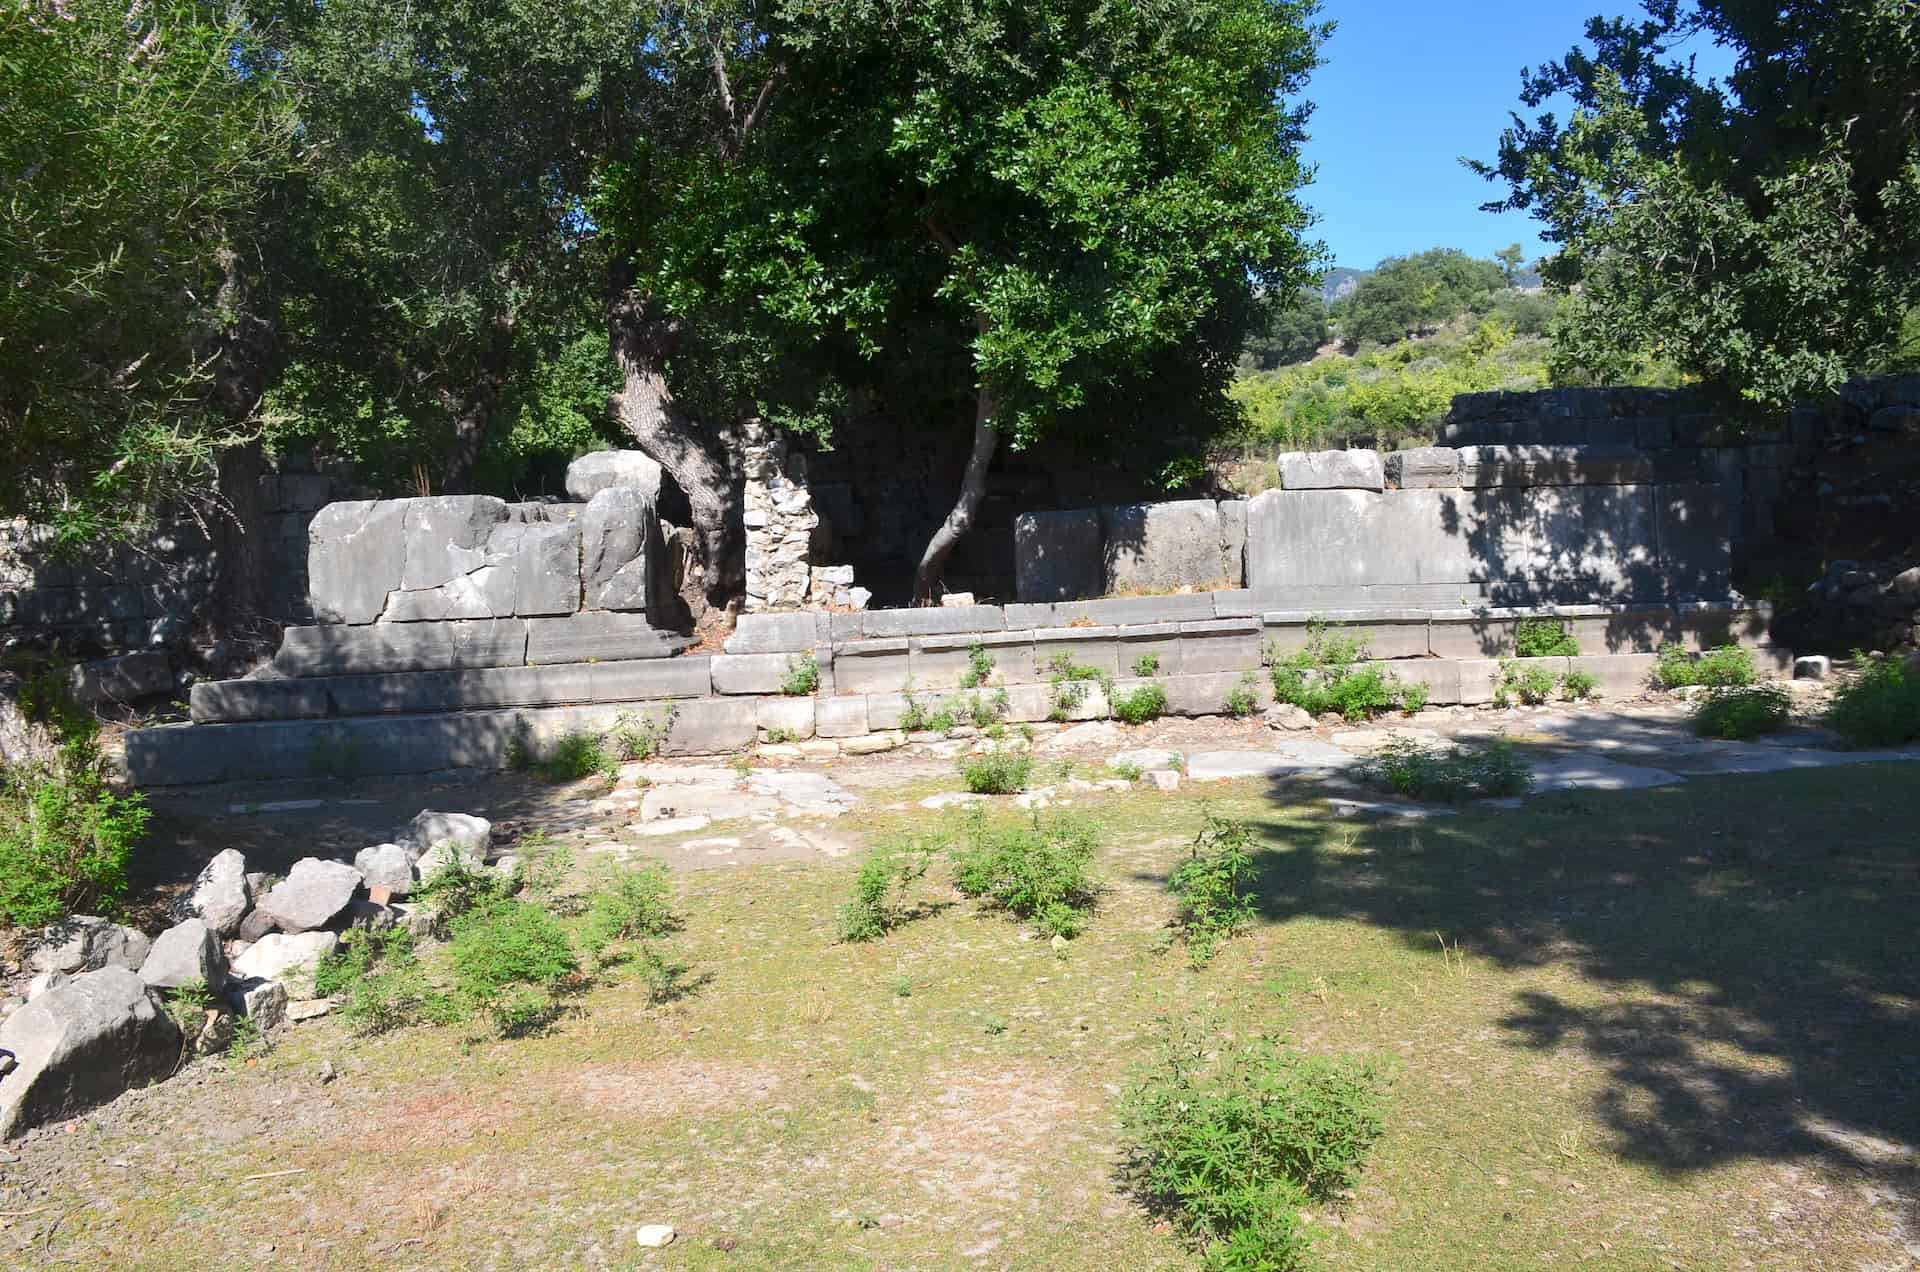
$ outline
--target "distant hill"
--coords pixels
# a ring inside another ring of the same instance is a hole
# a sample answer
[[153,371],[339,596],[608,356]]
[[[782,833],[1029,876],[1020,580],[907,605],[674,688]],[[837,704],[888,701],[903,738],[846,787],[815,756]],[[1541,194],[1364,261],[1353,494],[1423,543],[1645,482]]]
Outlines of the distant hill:
[[[1336,267],[1328,272],[1319,290],[1324,303],[1329,304],[1352,293],[1364,279],[1376,271],[1369,269],[1359,269],[1344,267]],[[1515,286],[1521,290],[1531,290],[1539,288],[1542,284],[1541,276],[1535,270],[1529,269],[1522,272],[1516,280]]]

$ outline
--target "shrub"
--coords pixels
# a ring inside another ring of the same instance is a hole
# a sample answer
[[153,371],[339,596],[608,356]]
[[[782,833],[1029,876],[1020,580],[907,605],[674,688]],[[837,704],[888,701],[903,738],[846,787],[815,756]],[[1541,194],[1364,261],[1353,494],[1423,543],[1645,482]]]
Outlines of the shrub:
[[1128,761],[1116,764],[1112,766],[1115,776],[1128,782],[1138,782],[1144,775],[1145,770],[1139,764]]
[[1007,690],[999,689],[990,697],[983,698],[979,693],[968,693],[951,705],[959,717],[968,720],[977,728],[987,729],[1001,722],[1012,707]]
[[150,814],[141,795],[115,795],[107,786],[96,719],[71,703],[51,681],[36,681],[20,693],[20,708],[28,722],[53,729],[60,743],[48,762],[21,762],[0,772],[0,920],[23,927],[47,925],[79,912],[111,912],[127,887],[127,862],[145,835]]
[[1379,1070],[1363,1060],[1303,1056],[1286,1051],[1273,1038],[1214,1049],[1214,1039],[1190,1039],[1169,1046],[1157,1064],[1123,1096],[1121,1116],[1132,1145],[1128,1169],[1137,1187],[1170,1213],[1184,1236],[1205,1248],[1209,1268],[1285,1270],[1301,1268],[1312,1236],[1297,1217],[1304,1204],[1330,1202],[1353,1185],[1370,1150],[1383,1131]]
[[431,915],[433,934],[443,940],[452,932],[452,926],[470,914],[511,898],[514,882],[496,872],[455,857],[433,872],[411,893],[411,899],[428,907]]
[[632,712],[621,712],[606,735],[607,746],[620,762],[649,760],[664,752],[667,737],[677,714],[677,708],[669,704],[661,718],[642,717]]
[[1138,678],[1149,678],[1158,674],[1162,661],[1160,655],[1156,653],[1149,653],[1140,656],[1133,663],[1133,675]]
[[884,845],[871,852],[855,876],[853,897],[838,913],[839,940],[850,943],[863,943],[879,939],[900,923],[903,916],[898,903],[899,894],[926,874],[929,854],[919,844],[908,846]]
[[198,1038],[206,1022],[206,1013],[215,1007],[214,997],[207,982],[200,977],[183,982],[178,986],[164,992],[165,1009],[182,1034],[190,1041]]
[[457,995],[470,1007],[488,1013],[501,1037],[516,1036],[530,1032],[550,1021],[557,1008],[556,991],[579,970],[577,960],[561,923],[543,908],[524,901],[504,900],[473,910],[454,923],[448,954]]
[[1084,913],[1091,908],[1097,891],[1090,873],[1095,844],[1093,831],[1087,824],[1065,818],[1043,819],[1036,813],[1030,821],[994,824],[976,811],[970,817],[962,841],[951,850],[955,885],[963,895],[980,900],[1022,918],[1035,920],[1044,933],[1071,937],[1081,931]]
[[1424,709],[1430,700],[1431,688],[1423,682],[1407,682],[1401,685],[1399,695],[1401,709],[1408,714],[1415,714]]
[[1361,769],[1362,778],[1411,798],[1452,802],[1467,798],[1500,797],[1524,794],[1532,785],[1531,773],[1512,745],[1502,737],[1481,746],[1458,745],[1444,749],[1430,749],[1412,741],[1393,741],[1382,747]]
[[977,689],[988,684],[995,671],[996,663],[982,642],[975,642],[968,647],[968,666],[959,679],[959,688],[966,690]]
[[1236,683],[1225,699],[1223,705],[1226,714],[1235,718],[1245,718],[1252,715],[1258,706],[1258,681],[1254,672],[1246,672]]
[[1112,713],[1126,723],[1136,725],[1154,720],[1165,714],[1169,704],[1165,688],[1156,682],[1149,682],[1117,696],[1112,701]]
[[1031,775],[1033,759],[1024,752],[1000,749],[996,747],[980,755],[964,757],[957,766],[970,793],[993,795],[1013,794],[1025,790]]
[[1525,705],[1540,705],[1550,700],[1562,680],[1549,667],[1536,663],[1502,659],[1493,699],[1495,706],[1506,707],[1515,698]]
[[1758,677],[1751,651],[1736,645],[1720,646],[1696,656],[1677,646],[1668,645],[1659,649],[1656,675],[1661,685],[1668,689],[1694,685],[1716,688],[1743,686],[1753,683]]
[[601,735],[576,730],[563,736],[548,756],[535,762],[534,768],[547,780],[555,783],[579,780],[598,773],[610,782],[616,779],[618,762],[606,747]]
[[397,928],[379,932],[357,929],[345,933],[336,949],[315,971],[315,990],[319,995],[344,997],[337,1014],[352,1032],[364,1036],[378,1035],[424,1021],[449,1022],[461,1016],[457,1004],[429,984],[409,932]]
[[807,696],[815,693],[819,685],[819,668],[814,655],[810,652],[788,656],[786,673],[781,686],[781,693],[788,696]]
[[1695,706],[1693,720],[1696,732],[1703,736],[1735,740],[1742,740],[1773,732],[1785,726],[1791,715],[1792,703],[1787,691],[1777,685],[1760,684],[1756,685],[1714,689]]
[[1069,653],[1054,654],[1048,665],[1051,702],[1049,719],[1062,723],[1084,703],[1087,684],[1098,682],[1111,698],[1112,678],[1097,668],[1075,663]]
[[1570,669],[1561,679],[1563,693],[1567,699],[1575,701],[1598,697],[1598,678],[1592,673],[1579,669]]
[[1271,673],[1276,700],[1297,705],[1315,715],[1334,712],[1351,721],[1365,720],[1393,708],[1405,692],[1396,679],[1378,667],[1362,664],[1368,652],[1365,640],[1341,634],[1322,622],[1311,625],[1306,647],[1272,663]]
[[1567,625],[1560,620],[1546,617],[1521,619],[1515,630],[1516,654],[1521,658],[1576,656],[1579,652],[1578,646]]
[[658,862],[649,862],[634,868],[618,870],[610,880],[589,894],[582,929],[582,945],[595,960],[609,946],[617,941],[658,939],[678,930],[681,921],[676,911],[667,867]]
[[1920,740],[1920,675],[1890,657],[1870,658],[1856,651],[1856,659],[1862,664],[1859,671],[1836,689],[1825,720],[1850,745],[1867,747],[1892,746]]
[[1252,835],[1245,822],[1220,818],[1210,811],[1203,812],[1203,826],[1190,847],[1190,857],[1172,873],[1169,885],[1182,906],[1178,922],[1194,967],[1206,965],[1226,940],[1252,920],[1254,909],[1253,896],[1247,889],[1255,874],[1251,851]]

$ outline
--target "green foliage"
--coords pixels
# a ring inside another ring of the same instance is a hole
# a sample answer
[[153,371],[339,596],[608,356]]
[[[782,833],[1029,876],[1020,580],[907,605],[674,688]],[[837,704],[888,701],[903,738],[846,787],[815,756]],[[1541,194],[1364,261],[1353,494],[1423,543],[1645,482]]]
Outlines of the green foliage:
[[814,694],[819,687],[820,675],[816,657],[810,652],[788,656],[786,670],[781,687],[782,694],[789,696],[806,696]]
[[1473,258],[1456,249],[1437,248],[1414,256],[1388,258],[1361,279],[1354,292],[1341,303],[1338,315],[1341,337],[1350,350],[1367,343],[1390,344],[1434,330],[1463,313],[1486,308],[1494,294],[1507,285],[1501,266],[1492,261]]
[[[1590,22],[1591,50],[1580,48],[1529,73],[1521,95],[1530,108],[1567,95],[1573,102],[1506,130],[1495,161],[1472,166],[1510,191],[1490,207],[1531,211],[1560,250],[1544,267],[1548,283],[1573,299],[1556,333],[1555,373],[1611,379],[1654,361],[1668,361],[1716,395],[1770,414],[1838,388],[1852,372],[1880,362],[1896,341],[1901,316],[1920,296],[1920,138],[1891,84],[1910,82],[1920,66],[1910,5],[1888,0],[1833,5],[1803,0],[1772,6],[1697,0],[1648,5],[1648,22]],[[1733,69],[1723,80],[1700,80],[1692,57],[1701,36],[1725,47]]]
[[1255,908],[1251,886],[1256,874],[1252,856],[1252,835],[1247,823],[1223,818],[1203,809],[1203,825],[1190,847],[1190,857],[1172,872],[1169,885],[1180,903],[1179,925],[1194,967],[1209,964],[1221,945],[1253,919]]
[[1578,645],[1566,623],[1558,619],[1542,617],[1520,619],[1516,627],[1515,640],[1517,657],[1532,658],[1578,656]]
[[1550,666],[1532,660],[1500,659],[1493,697],[1494,706],[1506,707],[1515,699],[1526,705],[1541,705],[1551,700],[1562,679]]
[[1047,667],[1051,702],[1048,719],[1064,723],[1085,701],[1087,685],[1098,683],[1111,701],[1112,693],[1112,678],[1100,669],[1075,663],[1069,653],[1061,652],[1053,655]]
[[1707,696],[1694,706],[1693,721],[1696,732],[1703,736],[1735,740],[1743,740],[1777,731],[1785,726],[1791,717],[1792,699],[1786,690],[1777,685],[1761,684],[1710,689]]
[[1370,1150],[1383,1132],[1381,1070],[1370,1061],[1297,1055],[1271,1037],[1223,1045],[1213,1036],[1173,1039],[1157,1062],[1122,1098],[1123,1123],[1132,1145],[1128,1171],[1140,1191],[1169,1213],[1184,1236],[1204,1249],[1208,1268],[1286,1272],[1304,1267],[1312,1235],[1298,1218],[1305,1205],[1330,1203],[1352,1187]]
[[453,927],[468,916],[510,899],[514,890],[513,881],[494,871],[456,857],[448,861],[426,878],[411,894],[411,900],[427,907],[432,917],[433,935],[446,940]]
[[1860,669],[1836,689],[1825,722],[1854,747],[1897,746],[1920,739],[1920,675],[1892,657],[1871,658],[1856,651]]
[[184,0],[70,0],[0,6],[0,173],[7,173],[0,228],[0,428],[10,460],[0,480],[0,515],[26,514],[55,526],[65,547],[139,529],[158,506],[180,497],[204,508],[213,498],[218,453],[254,431],[218,401],[232,321],[229,272],[259,248],[264,192],[287,167],[292,132],[280,78],[258,61],[255,35],[224,9]]
[[1401,710],[1408,714],[1416,714],[1425,708],[1430,698],[1431,688],[1423,682],[1410,682],[1402,683],[1399,690],[1400,704]]
[[56,752],[48,762],[23,761],[0,770],[0,920],[21,927],[47,925],[79,912],[111,912],[127,888],[127,863],[145,836],[150,814],[140,794],[117,795],[109,788],[98,739],[99,727],[91,714],[75,706],[52,680],[29,682],[20,696],[21,711],[29,722],[52,729],[60,739]]
[[1249,670],[1240,677],[1225,698],[1223,705],[1226,714],[1237,719],[1250,717],[1258,707],[1258,693],[1259,683],[1257,674]]
[[1017,793],[1024,790],[1030,780],[1033,762],[1031,756],[1023,751],[995,747],[979,755],[963,757],[959,762],[959,770],[969,791],[975,794],[1000,795]]
[[[853,897],[839,912],[837,917],[839,940],[849,943],[864,943],[880,939],[905,919],[899,899],[905,890],[924,876],[930,864],[930,852],[924,844],[885,844],[871,851],[855,876]],[[910,982],[901,996],[911,995]]]
[[615,942],[658,940],[678,930],[681,925],[667,868],[659,862],[648,862],[635,867],[618,869],[611,879],[588,894],[580,944],[589,956],[597,960]]
[[338,1014],[351,1031],[362,1036],[378,1035],[422,1022],[449,1023],[461,1017],[460,1006],[430,984],[421,965],[410,932],[398,927],[379,932],[357,929],[346,932],[335,950],[315,971],[315,990],[321,996],[343,996]]
[[662,716],[641,716],[631,712],[620,712],[605,737],[606,745],[615,759],[621,762],[650,760],[663,753],[668,735],[678,709],[669,705]]
[[1659,649],[1656,675],[1661,685],[1669,689],[1693,685],[1719,688],[1743,686],[1754,683],[1758,676],[1752,653],[1737,645],[1720,646],[1697,655],[1690,654],[1682,647],[1669,645]]
[[959,679],[959,687],[964,690],[973,690],[987,685],[995,672],[995,661],[982,642],[975,642],[968,647],[968,666]]
[[1130,783],[1140,781],[1146,771],[1139,764],[1128,761],[1116,764],[1112,766],[1115,776]]
[[165,991],[164,997],[166,1011],[184,1036],[190,1040],[197,1038],[205,1024],[206,1013],[215,1008],[215,1000],[208,984],[203,978],[196,978],[184,982],[178,986]]
[[1149,678],[1158,674],[1161,664],[1161,658],[1159,654],[1152,653],[1142,655],[1134,661],[1132,669],[1136,678]]
[[1302,289],[1292,304],[1276,308],[1271,315],[1264,330],[1249,337],[1244,346],[1243,358],[1254,367],[1261,370],[1308,361],[1331,339],[1331,332],[1326,304],[1315,289]]
[[501,1037],[519,1036],[542,1028],[558,1012],[558,992],[578,972],[578,961],[561,922],[536,903],[507,898],[472,910],[453,922],[448,954],[456,996],[470,1009],[487,1013]]
[[1136,725],[1157,719],[1166,713],[1169,703],[1165,688],[1156,682],[1149,682],[1117,695],[1111,702],[1112,715],[1129,724]]
[[963,894],[1035,922],[1043,934],[1071,937],[1079,933],[1098,893],[1090,871],[1096,841],[1091,825],[1064,817],[1042,818],[1037,812],[1029,821],[990,822],[976,809],[969,813],[960,842],[950,849],[956,888]]
[[617,777],[618,762],[600,734],[582,731],[574,731],[563,735],[546,756],[534,762],[533,767],[548,781],[557,783],[580,780],[598,774],[610,782]]
[[1584,670],[1575,668],[1568,671],[1561,677],[1561,683],[1564,694],[1568,700],[1575,701],[1590,699],[1598,696],[1599,681],[1597,675]]
[[1350,721],[1366,720],[1391,709],[1403,701],[1407,689],[1380,667],[1363,663],[1369,650],[1364,639],[1344,634],[1324,622],[1310,624],[1308,644],[1288,657],[1272,659],[1271,674],[1276,701],[1299,706],[1316,716],[1331,711]]
[[1427,747],[1410,740],[1392,741],[1377,751],[1361,769],[1363,779],[1414,799],[1450,802],[1473,798],[1510,797],[1526,793],[1532,786],[1532,773],[1509,741],[1502,738],[1478,745],[1459,744],[1444,749]]

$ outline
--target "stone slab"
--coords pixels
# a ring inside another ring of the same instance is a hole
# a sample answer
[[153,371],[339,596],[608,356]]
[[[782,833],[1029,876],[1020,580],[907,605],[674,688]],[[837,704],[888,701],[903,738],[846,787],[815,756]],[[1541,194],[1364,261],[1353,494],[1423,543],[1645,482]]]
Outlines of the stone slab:
[[292,677],[525,665],[528,645],[528,622],[514,618],[479,621],[420,624],[375,624],[364,626],[287,627],[272,664],[277,672]]
[[1247,515],[1247,500],[1221,500],[1218,505],[1221,537],[1221,578],[1226,588],[1241,588],[1245,581],[1245,562]]
[[1259,620],[1250,618],[1181,623],[1179,668],[1186,674],[1237,672],[1261,666],[1263,652],[1263,627]]
[[559,618],[529,618],[526,663],[540,665],[600,661],[622,661],[670,657],[693,643],[692,638],[650,625],[644,613],[590,612]]
[[1097,509],[1025,513],[1014,520],[1016,594],[1021,602],[1045,602],[1098,596],[1104,589],[1105,567],[1101,517]]
[[1263,709],[1272,702],[1271,680],[1256,667],[1240,672],[1219,672],[1207,674],[1184,674],[1163,678],[1160,682],[1167,693],[1169,715],[1185,717],[1222,716],[1229,695],[1244,684],[1253,697],[1255,711]]
[[1024,626],[1064,628],[1082,622],[1103,626],[1115,626],[1216,618],[1213,593],[1195,592],[1152,596],[1111,598],[1054,604],[1049,621],[1020,624]]
[[317,512],[308,526],[308,598],[317,621],[324,623],[371,624],[381,615],[390,593],[401,588],[406,549],[404,501],[350,501],[328,504]]
[[1187,757],[1187,777],[1194,781],[1213,781],[1255,777],[1282,777],[1323,769],[1343,769],[1353,765],[1358,757],[1331,745],[1311,739],[1286,739],[1277,742],[1271,750],[1251,751],[1214,751],[1190,753]]
[[812,696],[802,697],[769,697],[757,699],[755,720],[759,729],[770,732],[777,731],[787,734],[794,740],[810,739],[814,736],[816,724],[816,701]]
[[1380,454],[1373,450],[1355,449],[1351,450],[1283,453],[1278,460],[1282,488],[1290,491],[1335,489],[1381,491],[1385,484],[1384,468]]
[[623,702],[665,698],[703,698],[712,692],[710,660],[707,656],[683,656],[678,658],[612,662],[592,664],[590,675],[592,700],[599,703]]
[[1283,657],[1308,647],[1316,624],[1326,624],[1331,635],[1364,640],[1366,655],[1377,660],[1426,657],[1430,651],[1427,612],[1419,610],[1384,610],[1376,611],[1326,611],[1303,614],[1297,611],[1268,611],[1263,617],[1264,647]]
[[[781,653],[759,654],[724,654],[711,658],[712,686],[715,693],[726,695],[755,694],[782,694],[784,684],[793,670],[793,661],[800,658],[801,654]],[[831,661],[831,652],[823,650],[815,654],[816,666]]]
[[325,680],[285,679],[243,679],[230,681],[203,681],[192,686],[190,693],[190,716],[197,723],[215,723],[262,719],[319,718],[330,714],[331,706]]
[[[1145,674],[1154,677],[1174,676],[1182,673],[1181,655],[1180,624],[1166,623],[1122,626],[1115,634],[1116,666],[1121,673],[1132,676]],[[1153,659],[1155,665],[1151,671],[1140,671],[1143,659]]]
[[796,653],[812,650],[818,645],[832,641],[836,637],[831,620],[842,618],[858,620],[862,615],[831,615],[809,612],[775,612],[744,614],[738,620],[734,631],[725,642],[725,653],[732,654]]
[[1657,473],[1649,454],[1633,446],[1550,446],[1522,445],[1465,447],[1459,451],[1460,485],[1467,488],[1512,486],[1631,485],[1653,482]]
[[1035,680],[1033,634],[1029,631],[1013,633],[982,633],[969,636],[936,636],[913,639],[910,648],[910,671],[913,685],[920,689],[958,689],[963,679],[972,672],[973,650],[976,644],[993,663],[993,672],[986,684],[993,685]]
[[998,606],[977,605],[867,611],[862,617],[862,633],[867,639],[961,633],[1003,631],[1008,629],[1004,608]]
[[902,692],[908,687],[912,676],[909,641],[900,639],[853,643],[840,647],[835,658],[835,692],[840,695]]
[[869,731],[868,698],[864,696],[839,696],[818,698],[815,707],[815,732],[820,738],[843,738],[863,735]]
[[1604,699],[1621,699],[1641,696],[1651,688],[1658,659],[1655,654],[1617,654],[1573,657],[1567,660],[1569,671],[1581,671],[1596,678],[1598,696]]
[[1453,447],[1422,447],[1391,453],[1384,458],[1384,468],[1388,486],[1398,489],[1457,488],[1460,484],[1460,452]]
[[1184,586],[1213,587],[1227,581],[1222,565],[1223,536],[1218,505],[1213,499],[1115,505],[1100,509],[1104,568],[1104,593],[1165,590]]

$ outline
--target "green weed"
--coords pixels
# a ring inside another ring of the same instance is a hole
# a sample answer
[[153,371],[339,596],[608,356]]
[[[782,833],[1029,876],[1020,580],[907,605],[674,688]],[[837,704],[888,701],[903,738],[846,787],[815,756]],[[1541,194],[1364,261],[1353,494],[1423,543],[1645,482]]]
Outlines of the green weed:
[[790,655],[781,687],[781,693],[787,696],[809,696],[817,691],[820,681],[820,673],[817,661],[812,652]]
[[1148,682],[1113,698],[1111,702],[1112,713],[1127,724],[1137,725],[1154,720],[1165,714],[1170,704],[1164,687],[1156,682]]
[[1851,746],[1863,747],[1897,746],[1920,739],[1920,675],[1891,657],[1871,658],[1856,650],[1860,669],[1837,688],[1825,720]]
[[969,816],[960,842],[950,850],[956,888],[963,894],[1036,923],[1044,934],[1072,937],[1080,931],[1098,893],[1090,871],[1096,842],[1091,825],[1063,817],[1044,819],[1038,814],[1023,822],[990,822],[976,809]]
[[1787,724],[1791,716],[1792,700],[1786,690],[1776,685],[1762,684],[1712,689],[1694,708],[1693,721],[1696,732],[1703,736],[1734,740],[1744,740],[1777,731]]
[[1758,675],[1751,651],[1737,645],[1720,646],[1698,655],[1689,654],[1683,647],[1668,645],[1659,650],[1656,674],[1661,685],[1669,689],[1695,685],[1717,688],[1742,686],[1754,683]]
[[1252,834],[1246,823],[1220,817],[1205,809],[1202,827],[1191,845],[1189,858],[1173,871],[1168,883],[1180,903],[1179,927],[1194,967],[1209,964],[1221,945],[1254,917],[1254,899],[1249,887],[1255,874],[1252,856]]
[[1473,798],[1507,797],[1525,793],[1532,785],[1532,776],[1525,762],[1504,738],[1481,745],[1457,745],[1443,749],[1430,749],[1412,741],[1394,741],[1380,748],[1360,770],[1363,779],[1414,799],[1450,802]]
[[1031,776],[1033,760],[1026,752],[993,748],[980,755],[963,757],[959,762],[958,768],[969,792],[976,794],[995,795],[1015,794],[1026,789]]
[[[870,852],[855,876],[853,897],[837,914],[839,940],[849,943],[863,943],[881,939],[902,921],[905,913],[899,902],[901,894],[926,874],[931,856],[922,844],[884,844]],[[912,992],[910,982],[904,982],[907,987],[903,997]],[[896,993],[900,992],[900,983],[896,983]]]
[[1515,639],[1516,655],[1521,658],[1578,656],[1579,648],[1566,623],[1561,620],[1547,617],[1520,619],[1516,627]]

